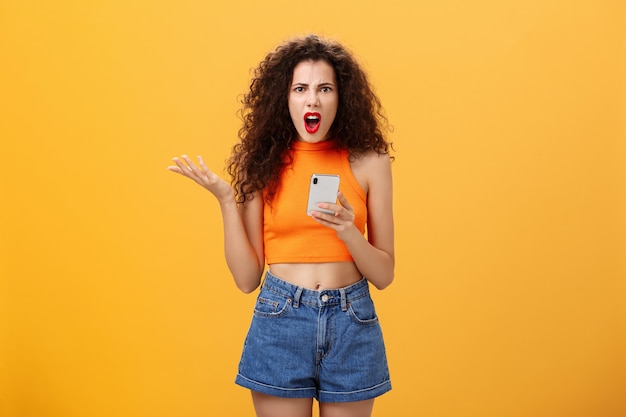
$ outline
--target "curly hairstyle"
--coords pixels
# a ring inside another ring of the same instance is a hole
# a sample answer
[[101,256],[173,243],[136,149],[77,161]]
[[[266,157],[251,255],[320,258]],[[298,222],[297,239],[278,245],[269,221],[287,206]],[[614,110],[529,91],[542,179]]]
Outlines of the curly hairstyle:
[[350,52],[337,42],[323,39],[315,35],[288,40],[268,54],[254,71],[249,92],[243,96],[240,112],[243,123],[238,135],[240,140],[233,148],[227,167],[239,204],[252,199],[255,192],[262,192],[266,201],[270,204],[277,191],[280,174],[283,168],[292,162],[287,150],[298,135],[289,113],[288,99],[294,68],[302,61],[325,61],[334,68],[338,90],[338,111],[329,132],[330,137],[335,138],[338,146],[348,150],[351,161],[372,150],[380,154],[390,154],[392,144],[386,140],[385,133],[391,129],[378,98],[374,93],[365,73]]

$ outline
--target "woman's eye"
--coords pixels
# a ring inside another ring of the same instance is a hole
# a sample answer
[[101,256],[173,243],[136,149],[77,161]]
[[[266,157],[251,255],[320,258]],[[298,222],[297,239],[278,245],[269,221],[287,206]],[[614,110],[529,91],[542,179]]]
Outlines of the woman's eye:
[[297,86],[299,87],[295,87],[294,90],[296,92],[303,92],[304,90],[305,89],[301,86]]

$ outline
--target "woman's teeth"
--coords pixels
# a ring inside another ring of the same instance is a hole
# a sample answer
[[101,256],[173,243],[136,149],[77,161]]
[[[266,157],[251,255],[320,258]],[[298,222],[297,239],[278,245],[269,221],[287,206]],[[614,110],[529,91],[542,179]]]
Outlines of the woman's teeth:
[[308,133],[316,133],[320,126],[320,120],[321,120],[319,115],[309,114],[305,116],[305,127]]
[[306,123],[311,127],[318,123],[319,123],[319,118],[315,116],[308,116],[306,119]]

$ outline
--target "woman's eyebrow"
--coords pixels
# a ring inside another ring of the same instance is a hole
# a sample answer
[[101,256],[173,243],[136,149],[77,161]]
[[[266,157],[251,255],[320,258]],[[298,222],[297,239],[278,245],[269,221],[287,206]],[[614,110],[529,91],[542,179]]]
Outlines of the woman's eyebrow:
[[[335,86],[335,84],[331,82],[322,82],[316,85],[319,87]],[[295,82],[291,85],[294,86],[304,86],[308,87],[309,85],[308,83],[302,82]]]

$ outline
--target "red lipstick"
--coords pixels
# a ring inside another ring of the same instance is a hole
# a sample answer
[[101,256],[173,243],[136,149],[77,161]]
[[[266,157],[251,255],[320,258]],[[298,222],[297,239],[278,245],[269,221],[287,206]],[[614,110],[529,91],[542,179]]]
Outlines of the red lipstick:
[[321,115],[316,112],[307,112],[304,116],[304,122],[305,128],[308,133],[312,134],[316,133],[319,129],[321,124]]

